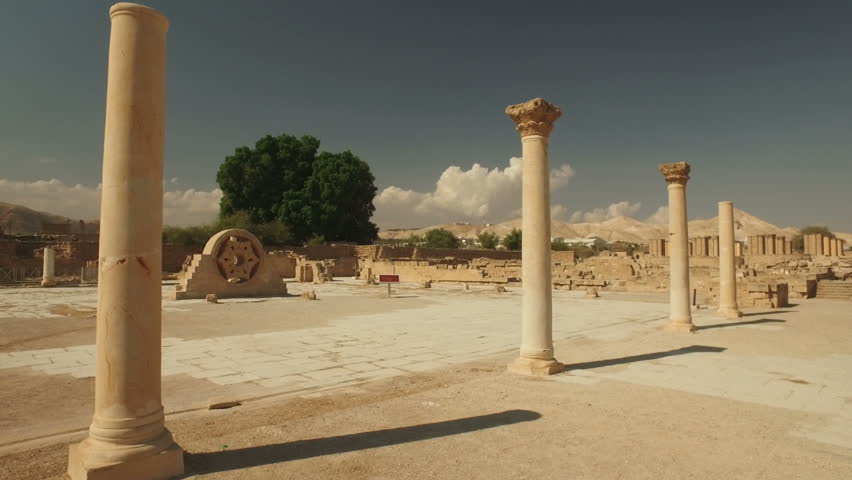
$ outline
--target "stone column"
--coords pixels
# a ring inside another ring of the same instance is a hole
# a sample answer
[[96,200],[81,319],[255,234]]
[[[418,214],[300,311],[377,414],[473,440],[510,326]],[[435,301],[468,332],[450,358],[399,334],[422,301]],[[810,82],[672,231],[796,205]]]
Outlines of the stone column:
[[765,236],[765,245],[766,255],[776,255],[776,234],[770,234]]
[[831,254],[830,248],[831,238],[827,236],[823,236],[822,239],[823,246],[822,251],[822,255],[826,256],[830,256]]
[[741,242],[737,241],[736,243],[735,241],[735,256],[738,257],[742,257],[743,255],[743,246]]
[[688,238],[688,231],[685,187],[689,177],[690,165],[684,162],[659,165],[659,169],[664,176],[668,185],[669,223],[671,251],[670,262],[670,322],[666,329],[673,331],[691,332],[697,329],[692,322],[690,305]]
[[734,225],[733,203],[729,201],[719,202],[719,261],[720,287],[719,314],[726,318],[736,319],[742,316],[742,312],[738,309],[736,294],[736,280]]
[[164,412],[161,400],[161,241],[163,206],[163,166],[167,18],[151,8],[130,3],[119,3],[110,8],[111,28],[107,87],[100,228],[95,395],[95,410],[88,438],[70,448],[68,473],[73,480],[87,479],[158,480],[180,475],[183,471],[183,453],[164,426]]
[[55,272],[55,250],[51,247],[45,247],[43,250],[43,272],[41,284],[42,287],[52,287],[56,285]]
[[552,302],[550,216],[550,198],[548,148],[549,137],[555,122],[561,115],[561,109],[539,98],[507,107],[506,112],[513,120],[521,137],[523,162],[522,185],[522,230],[524,238],[522,244],[522,339],[519,357],[508,365],[509,371],[529,375],[549,375],[563,371],[563,366],[554,357],[552,338]]

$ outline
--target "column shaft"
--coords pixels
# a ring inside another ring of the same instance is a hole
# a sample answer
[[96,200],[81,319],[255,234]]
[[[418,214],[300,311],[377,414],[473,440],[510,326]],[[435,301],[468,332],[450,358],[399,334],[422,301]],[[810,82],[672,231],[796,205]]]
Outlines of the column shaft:
[[43,272],[41,284],[42,287],[51,287],[56,285],[55,272],[55,250],[51,247],[45,247],[43,250]]
[[739,310],[736,295],[736,279],[734,225],[733,202],[719,202],[719,259],[720,291],[719,314],[727,318],[738,318],[743,315]]
[[685,187],[689,178],[690,166],[685,162],[661,165],[660,169],[666,178],[668,186],[669,222],[671,254],[670,259],[670,310],[671,321],[667,328],[674,331],[694,332],[695,328],[692,322],[690,307],[689,256],[688,246],[689,241],[687,217],[686,194]]
[[128,479],[159,479],[180,474],[183,470],[182,452],[164,426],[164,414],[161,398],[161,251],[165,98],[165,45],[168,20],[156,11],[140,5],[120,3],[110,9],[112,25],[110,39],[105,128],[99,252],[95,410],[88,438],[71,449],[69,469],[72,479],[117,478]]
[[552,310],[550,189],[549,180],[548,141],[555,121],[562,114],[558,108],[539,98],[521,104],[509,106],[505,111],[515,122],[521,135],[523,156],[522,191],[522,280],[523,286],[522,309],[522,338],[519,358],[509,364],[509,371],[530,375],[547,375],[560,372],[564,367],[555,360],[552,341]]

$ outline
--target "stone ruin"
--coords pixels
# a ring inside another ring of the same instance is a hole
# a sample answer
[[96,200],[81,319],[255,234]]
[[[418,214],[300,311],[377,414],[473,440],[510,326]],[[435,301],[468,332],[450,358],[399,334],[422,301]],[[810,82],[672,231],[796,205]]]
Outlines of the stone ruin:
[[190,299],[203,299],[209,294],[214,294],[219,298],[281,296],[287,294],[287,288],[280,274],[269,261],[262,245],[258,239],[248,231],[240,229],[227,229],[219,232],[210,238],[204,248],[203,253],[194,255],[184,264],[175,293],[175,300]]

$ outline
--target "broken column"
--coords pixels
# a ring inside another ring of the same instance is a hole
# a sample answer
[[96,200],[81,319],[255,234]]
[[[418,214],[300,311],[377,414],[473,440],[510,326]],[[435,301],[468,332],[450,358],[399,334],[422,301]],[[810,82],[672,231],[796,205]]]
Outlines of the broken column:
[[516,129],[521,134],[523,158],[522,191],[522,228],[524,239],[522,246],[522,340],[519,358],[509,364],[508,369],[513,372],[531,375],[549,375],[562,371],[563,367],[554,357],[552,341],[552,326],[550,208],[548,141],[555,122],[561,115],[561,109],[539,98],[507,107],[506,112],[516,124]]
[[87,438],[70,449],[68,473],[73,480],[88,479],[152,480],[169,478],[183,473],[183,452],[164,425],[164,413],[161,397],[161,240],[163,208],[163,157],[165,98],[165,42],[169,23],[165,16],[146,6],[120,2],[110,9],[111,20],[101,201],[97,322],[97,341],[94,415]]
[[55,250],[51,247],[45,247],[43,250],[43,268],[41,286],[44,287],[51,287],[56,285],[55,272]]
[[729,201],[719,202],[719,262],[720,284],[719,314],[725,317],[734,319],[742,316],[742,312],[738,309],[736,294],[736,280],[734,224],[733,203]]
[[689,266],[688,245],[688,230],[685,186],[689,179],[690,165],[685,162],[672,163],[659,165],[659,169],[664,176],[668,186],[670,248],[670,322],[666,329],[673,331],[691,332],[695,330],[696,326],[692,322],[690,307]]

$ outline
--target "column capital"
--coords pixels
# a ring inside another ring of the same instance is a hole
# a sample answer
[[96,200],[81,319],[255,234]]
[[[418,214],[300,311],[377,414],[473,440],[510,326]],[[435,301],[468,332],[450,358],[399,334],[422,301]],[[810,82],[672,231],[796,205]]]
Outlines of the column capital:
[[109,11],[110,17],[113,18],[119,15],[128,15],[151,21],[166,30],[169,28],[169,20],[164,14],[152,8],[140,4],[125,2],[120,2],[112,6]]
[[685,185],[689,179],[690,165],[686,162],[675,162],[677,163],[661,164],[658,166],[659,170],[665,177],[667,184],[678,184]]
[[555,121],[561,116],[561,112],[560,108],[540,98],[536,98],[523,103],[508,106],[505,111],[512,119],[516,124],[516,129],[522,137],[537,135],[548,137],[553,129]]

